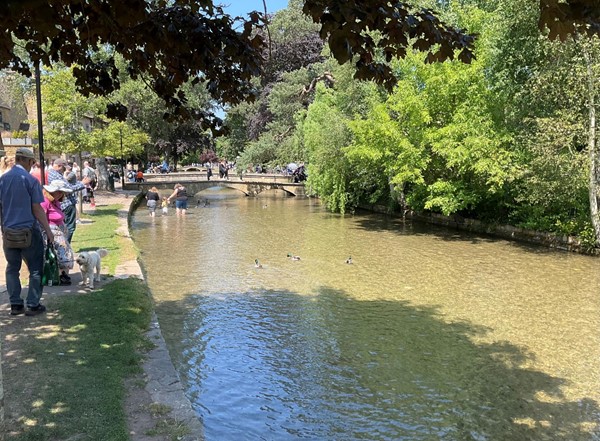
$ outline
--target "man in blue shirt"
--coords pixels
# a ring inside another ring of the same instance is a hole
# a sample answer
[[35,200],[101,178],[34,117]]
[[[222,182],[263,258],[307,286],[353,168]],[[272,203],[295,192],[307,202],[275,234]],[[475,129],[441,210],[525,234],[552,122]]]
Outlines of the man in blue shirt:
[[66,194],[61,203],[61,209],[65,215],[65,219],[64,221],[68,231],[66,240],[70,243],[76,228],[77,212],[76,213],[77,196],[76,192],[82,191],[89,182],[92,180],[88,178],[83,178],[82,181],[78,181],[74,184],[72,184],[63,176],[66,170],[67,162],[65,159],[59,158],[54,160],[52,168],[48,171],[47,180],[49,182],[59,180],[64,182],[65,187],[70,188],[74,192]]
[[[50,242],[54,241],[53,235],[50,229],[46,215],[40,204],[44,201],[41,184],[30,173],[30,169],[36,161],[32,149],[20,148],[16,151],[14,167],[0,177],[0,206],[2,218],[2,231],[8,228],[29,229],[33,232],[31,243],[27,248],[10,248],[3,242],[3,249],[7,263],[6,270],[6,283],[11,305],[11,315],[36,315],[45,312],[46,308],[40,302],[42,291],[42,275],[44,260],[44,245],[40,226],[44,229]],[[27,311],[21,295],[20,271],[23,259],[26,263],[30,273],[28,292],[26,300]]]

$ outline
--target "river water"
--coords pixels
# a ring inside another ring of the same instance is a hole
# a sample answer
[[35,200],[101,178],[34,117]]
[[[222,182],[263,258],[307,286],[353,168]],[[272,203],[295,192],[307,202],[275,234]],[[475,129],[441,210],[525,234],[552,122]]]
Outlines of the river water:
[[[176,217],[173,209],[166,217],[150,218],[142,206],[133,218],[133,235],[142,257],[163,333],[208,441],[273,440],[600,440],[600,260],[592,258],[407,222],[369,213],[342,216],[325,212],[316,200],[287,198],[276,192],[257,198],[240,197],[233,191],[208,190],[197,195],[211,203],[205,207],[193,204],[185,218]],[[289,252],[301,258],[296,261],[286,257]]]

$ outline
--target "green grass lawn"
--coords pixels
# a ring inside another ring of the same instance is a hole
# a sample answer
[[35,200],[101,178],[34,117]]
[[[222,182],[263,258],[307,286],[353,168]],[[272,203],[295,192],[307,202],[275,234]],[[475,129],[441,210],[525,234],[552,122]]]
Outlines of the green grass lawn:
[[[149,327],[152,304],[148,288],[143,281],[133,279],[112,281],[89,293],[60,296],[45,296],[49,311],[46,315],[34,318],[18,317],[3,332],[13,332],[15,340],[10,343],[18,349],[18,356],[6,356],[3,361],[6,398],[17,397],[19,403],[11,403],[11,417],[6,426],[9,440],[129,440],[124,407],[124,378],[140,371],[141,352],[151,346],[143,334]],[[91,224],[78,226],[72,246],[76,252],[101,247],[110,250],[105,263],[111,274],[120,261],[129,259],[136,252],[130,244],[125,250],[123,244],[128,242],[115,233],[117,226],[116,206],[98,208]]]
[[[83,214],[82,218],[85,223],[78,225],[72,241],[72,247],[75,252],[94,250],[101,248],[107,249],[110,253],[103,260],[103,267],[108,267],[108,274],[113,274],[118,263],[137,258],[137,250],[132,242],[126,238],[115,234],[118,227],[118,212],[119,206],[115,205],[103,207],[98,207],[92,215]],[[86,222],[93,222],[90,224]]]

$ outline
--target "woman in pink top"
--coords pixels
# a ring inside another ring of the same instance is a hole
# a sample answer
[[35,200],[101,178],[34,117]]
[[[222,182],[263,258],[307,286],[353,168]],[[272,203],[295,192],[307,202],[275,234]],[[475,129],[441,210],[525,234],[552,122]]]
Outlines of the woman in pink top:
[[71,280],[67,273],[73,268],[74,256],[72,248],[66,238],[67,234],[66,226],[64,222],[65,215],[61,209],[60,205],[65,193],[70,193],[73,191],[66,186],[64,182],[59,180],[54,180],[48,185],[43,186],[45,200],[41,205],[46,213],[51,230],[54,236],[54,247],[56,251],[60,270],[61,270],[60,281],[60,285],[71,285]]

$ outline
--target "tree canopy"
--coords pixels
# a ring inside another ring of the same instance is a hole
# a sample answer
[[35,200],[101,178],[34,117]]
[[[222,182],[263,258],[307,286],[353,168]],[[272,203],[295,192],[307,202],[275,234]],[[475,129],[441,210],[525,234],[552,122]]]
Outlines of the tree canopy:
[[[253,96],[251,78],[261,73],[265,43],[264,34],[255,31],[264,25],[266,16],[254,11],[244,18],[231,17],[209,0],[7,0],[0,10],[0,18],[4,27],[0,40],[0,68],[9,68],[29,77],[36,63],[51,66],[59,61],[68,66],[77,66],[73,71],[79,91],[85,94],[107,95],[120,88],[119,71],[111,52],[120,54],[126,62],[126,73],[133,78],[144,78],[152,90],[165,101],[168,107],[167,118],[192,117],[203,122],[205,127],[216,127],[221,122],[211,113],[188,109],[185,93],[180,89],[187,81],[204,83],[213,100],[233,104]],[[416,37],[415,46],[426,50],[436,45],[436,51],[429,55],[432,60],[452,59],[454,50],[461,50],[459,57],[467,62],[471,58],[473,38],[445,25],[429,10],[412,11],[403,3],[369,0],[347,2],[306,0],[303,11],[321,26],[320,33],[327,41],[337,61],[344,62],[354,59],[359,77],[392,84],[392,77],[384,64],[376,62],[376,50],[383,50],[386,57],[402,56],[410,38]],[[108,107],[109,116],[124,119],[127,110],[121,103],[111,103]],[[372,30],[380,31],[383,37],[377,43],[367,33]],[[109,57],[96,57],[99,48],[110,47]]]
[[[210,0],[6,0],[0,10],[3,31],[0,37],[0,68],[9,68],[30,77],[37,62],[50,67],[58,61],[73,67],[78,89],[83,94],[107,95],[120,88],[119,71],[114,56],[97,58],[96,53],[107,46],[125,60],[127,74],[134,79],[140,77],[168,104],[165,118],[192,117],[200,121],[204,127],[218,128],[221,122],[213,113],[187,107],[186,93],[180,87],[189,81],[194,83],[203,82],[214,101],[234,104],[253,96],[251,78],[261,73],[265,43],[264,34],[255,31],[266,23],[266,16],[256,11],[245,17],[231,17]],[[374,80],[391,88],[396,81],[388,65],[378,58],[381,53],[387,62],[394,57],[404,57],[408,47],[428,51],[427,58],[429,62],[458,58],[466,63],[473,59],[474,36],[446,24],[431,9],[414,7],[409,3],[384,0],[358,0],[343,2],[332,0],[304,0],[302,12],[320,25],[320,36],[326,40],[335,59],[340,63],[353,62],[357,78]],[[583,30],[597,34],[600,30],[599,12],[595,0],[540,0],[540,26],[549,27],[552,38]],[[117,102],[108,104],[108,116],[125,119],[127,108]],[[380,32],[380,38],[374,38],[372,31]]]

